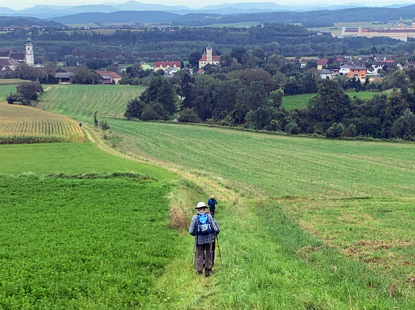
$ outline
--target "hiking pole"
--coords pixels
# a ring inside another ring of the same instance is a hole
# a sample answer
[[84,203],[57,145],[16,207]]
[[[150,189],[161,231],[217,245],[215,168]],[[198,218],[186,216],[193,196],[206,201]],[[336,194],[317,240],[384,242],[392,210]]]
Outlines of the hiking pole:
[[194,265],[194,261],[196,250],[196,244],[194,245],[193,254],[192,252],[193,256],[192,254],[191,267],[195,266]]
[[221,254],[218,238],[218,236],[216,236],[216,241],[218,248],[219,258],[221,258]]

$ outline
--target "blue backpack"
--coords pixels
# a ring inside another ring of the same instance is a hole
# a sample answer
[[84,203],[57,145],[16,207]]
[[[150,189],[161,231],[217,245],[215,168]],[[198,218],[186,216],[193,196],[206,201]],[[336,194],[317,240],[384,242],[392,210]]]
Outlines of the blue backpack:
[[197,234],[199,235],[203,235],[208,234],[213,232],[209,219],[208,214],[203,214],[198,216],[197,230]]

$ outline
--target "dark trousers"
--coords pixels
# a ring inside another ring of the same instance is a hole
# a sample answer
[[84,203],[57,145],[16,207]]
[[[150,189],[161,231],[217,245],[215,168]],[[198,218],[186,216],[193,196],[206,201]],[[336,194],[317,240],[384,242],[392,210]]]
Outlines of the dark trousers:
[[215,207],[211,208],[213,207],[210,207],[209,210],[212,217],[214,217],[215,213]]
[[212,268],[212,258],[211,247],[211,243],[207,244],[197,245],[195,247],[195,270],[198,272],[202,272],[203,268],[203,264],[204,262],[203,258],[205,255],[205,270],[209,270],[209,272]]
[[216,243],[216,239],[212,242],[211,246],[212,260],[212,266],[214,265],[215,257],[215,251]]

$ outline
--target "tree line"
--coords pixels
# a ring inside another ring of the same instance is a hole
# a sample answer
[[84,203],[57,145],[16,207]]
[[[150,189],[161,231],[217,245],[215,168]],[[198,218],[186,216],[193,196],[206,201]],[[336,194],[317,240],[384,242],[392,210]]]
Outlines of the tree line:
[[204,122],[227,126],[237,126],[250,129],[286,132],[290,134],[316,134],[334,138],[363,136],[377,138],[400,138],[415,141],[415,94],[413,90],[415,85],[415,72],[413,69],[402,73],[405,78],[400,88],[396,88],[388,95],[381,93],[370,99],[364,100],[355,97],[350,99],[337,80],[323,80],[317,83],[317,94],[310,99],[305,109],[290,111],[286,111],[282,105],[284,90],[272,81],[268,72],[256,70],[244,70],[231,72],[225,75],[207,75],[193,76],[183,71],[173,79],[167,80],[163,76],[153,77],[149,87],[140,97],[129,102],[125,115],[128,118],[135,118],[143,120],[175,120],[183,122]]

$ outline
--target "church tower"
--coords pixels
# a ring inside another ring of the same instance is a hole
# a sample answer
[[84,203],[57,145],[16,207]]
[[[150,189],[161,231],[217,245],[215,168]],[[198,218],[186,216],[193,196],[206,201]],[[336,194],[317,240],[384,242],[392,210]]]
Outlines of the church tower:
[[207,63],[210,64],[211,64],[213,59],[212,55],[213,53],[211,45],[210,47],[209,45],[206,49]]
[[27,65],[32,66],[34,65],[34,59],[33,46],[30,37],[27,40],[26,44],[25,61]]

